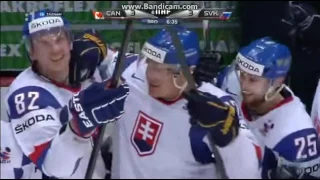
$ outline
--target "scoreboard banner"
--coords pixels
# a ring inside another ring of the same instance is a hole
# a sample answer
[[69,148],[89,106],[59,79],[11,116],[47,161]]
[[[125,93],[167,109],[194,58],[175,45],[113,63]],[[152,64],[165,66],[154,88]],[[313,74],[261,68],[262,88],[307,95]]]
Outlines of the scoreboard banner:
[[[115,20],[105,20],[95,18],[95,12],[102,12],[105,10],[123,9],[123,5],[131,5],[132,1],[1,1],[1,9],[0,13],[1,25],[1,33],[0,66],[1,70],[22,70],[29,66],[29,61],[24,47],[22,43],[22,25],[25,21],[25,14],[37,10],[47,8],[57,12],[62,12],[65,17],[71,22],[74,31],[81,31],[88,28],[93,28],[99,31],[107,42],[108,46],[119,48],[125,26],[126,21],[121,19]],[[211,1],[210,8],[223,8],[232,10],[232,15],[228,21],[210,21],[210,36],[211,48],[224,53],[225,57],[226,63],[230,62],[234,57],[239,47],[238,46],[240,35],[240,27],[237,21],[236,6],[237,1]],[[153,23],[144,24],[144,20],[134,21],[134,29],[133,36],[129,44],[128,51],[139,53],[143,43],[160,29],[164,25]],[[179,23],[198,33],[200,40],[200,46],[203,47],[204,43],[202,40],[202,21],[194,18],[189,20],[185,19],[182,20],[178,19]],[[161,1],[166,4],[180,4],[181,8],[184,5],[197,5],[198,1]],[[142,1],[145,3],[152,4],[156,3],[156,1]],[[176,24],[174,17],[170,22]],[[217,13],[211,11],[212,16]]]

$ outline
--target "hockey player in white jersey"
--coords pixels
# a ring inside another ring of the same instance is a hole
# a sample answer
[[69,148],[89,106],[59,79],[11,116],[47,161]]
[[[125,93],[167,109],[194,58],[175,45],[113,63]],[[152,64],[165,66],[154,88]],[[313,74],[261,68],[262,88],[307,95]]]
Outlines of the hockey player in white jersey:
[[[93,62],[100,58],[100,54],[104,53],[103,45],[86,33],[86,42],[98,42],[97,47],[81,51],[73,46],[79,46],[78,41],[73,42],[70,25],[64,17],[54,16],[45,16],[48,11],[43,10],[31,14],[25,24],[23,33],[26,41],[26,46],[32,65],[21,73],[11,84],[5,99],[9,121],[15,143],[23,154],[12,157],[21,166],[24,171],[23,177],[29,177],[33,173],[22,167],[26,164],[34,164],[45,176],[59,178],[84,178],[92,148],[92,139],[95,133],[102,124],[112,122],[120,118],[123,112],[123,105],[128,92],[128,86],[124,84],[114,89],[106,88],[108,81],[100,82],[98,74],[93,71],[93,76],[81,83],[80,78],[86,76],[90,69],[84,69],[86,72],[76,71],[80,60],[91,50],[95,50],[93,58],[88,59]],[[10,152],[20,152],[16,148]],[[103,178],[105,174],[94,178]],[[104,168],[102,164],[96,167]],[[22,174],[12,174],[16,177]]]
[[[232,96],[239,105],[242,103],[242,97],[239,79],[239,71],[236,70],[235,66],[237,65],[237,61],[235,59],[230,65],[226,67],[220,72],[219,73],[217,77],[216,83],[215,85],[225,91],[231,96]],[[269,37],[265,37],[258,40],[256,40],[260,42],[265,41],[269,41],[272,39]]]
[[311,119],[312,117],[313,122],[318,134],[319,139],[320,137],[320,80],[319,80],[316,92],[314,98],[312,106],[311,115]]
[[262,164],[262,178],[277,179],[292,179],[290,178],[298,179],[311,178],[320,179],[320,145],[317,134],[310,117],[307,113],[303,104],[284,83],[285,78],[290,68],[291,62],[291,55],[289,49],[285,46],[270,40],[265,41],[265,37],[254,42],[240,50],[236,58],[237,62],[236,68],[239,72],[240,79],[241,93],[243,98],[242,111],[249,124],[255,134],[263,147],[264,156]]
[[[126,100],[124,108],[126,112],[120,120],[116,122],[113,137],[113,145],[112,178],[217,178],[219,173],[215,169],[215,158],[211,151],[207,134],[214,139],[224,162],[224,167],[229,178],[259,178],[259,161],[258,156],[259,148],[239,130],[239,120],[235,108],[226,104],[234,104],[233,99],[221,90],[208,83],[202,83],[198,90],[203,93],[192,92],[191,96],[196,98],[187,100],[182,95],[187,82],[182,73],[177,58],[177,53],[170,36],[167,30],[163,29],[144,44],[140,57],[125,70],[122,76],[130,87],[130,93]],[[175,27],[182,44],[190,70],[197,65],[199,58],[199,47],[197,34],[182,27]]]

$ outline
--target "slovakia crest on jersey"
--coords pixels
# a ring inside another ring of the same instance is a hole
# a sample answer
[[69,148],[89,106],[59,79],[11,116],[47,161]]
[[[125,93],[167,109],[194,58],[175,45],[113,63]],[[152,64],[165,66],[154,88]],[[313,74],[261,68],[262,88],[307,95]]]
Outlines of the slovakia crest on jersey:
[[156,120],[145,114],[141,112],[139,112],[136,121],[131,137],[131,141],[138,154],[141,156],[145,156],[150,155],[154,153],[160,136],[163,125],[163,123]]

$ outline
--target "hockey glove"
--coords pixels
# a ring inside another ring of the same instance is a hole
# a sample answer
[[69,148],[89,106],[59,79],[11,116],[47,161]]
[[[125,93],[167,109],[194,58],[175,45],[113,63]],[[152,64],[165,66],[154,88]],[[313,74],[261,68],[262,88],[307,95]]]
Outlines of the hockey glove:
[[221,54],[221,53],[213,51],[206,51],[202,52],[198,65],[197,65],[193,74],[196,82],[200,87],[201,83],[202,82],[213,82],[213,79],[216,78],[221,68],[223,62],[223,58]]
[[71,53],[71,58],[69,66],[69,78],[70,84],[75,87],[79,87],[81,83],[87,79],[91,78],[96,69],[107,55],[107,51],[106,44],[93,29],[91,29],[86,31],[79,33],[75,35],[75,39],[73,42],[73,47]]
[[106,89],[106,85],[111,81],[105,81],[100,83],[95,82],[86,89],[74,95],[69,102],[69,109],[73,116],[73,120],[71,122],[71,126],[75,133],[83,137],[87,137],[93,133],[96,128],[103,125],[103,124],[113,122],[119,119],[122,115],[124,111],[124,104],[125,100],[129,93],[129,88],[127,84],[123,84],[116,88]]
[[319,177],[316,177],[306,173],[303,173],[302,171],[295,168],[294,167],[282,166],[283,167],[279,167],[276,169],[270,170],[270,171],[267,178],[270,179],[319,179]]
[[230,143],[237,137],[239,129],[239,119],[236,111],[234,107],[225,104],[217,97],[208,93],[204,93],[199,91],[192,90],[194,91],[190,91],[186,98],[188,99],[187,108],[192,119],[191,121],[196,122],[202,127],[208,129],[213,139],[219,147],[223,147],[228,145]]

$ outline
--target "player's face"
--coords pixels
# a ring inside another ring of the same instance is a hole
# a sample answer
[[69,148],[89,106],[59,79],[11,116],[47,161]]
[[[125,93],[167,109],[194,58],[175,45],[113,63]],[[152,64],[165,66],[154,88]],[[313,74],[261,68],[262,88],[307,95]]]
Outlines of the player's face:
[[32,60],[37,60],[37,66],[41,72],[48,76],[51,79],[59,81],[59,77],[63,76],[67,77],[69,69],[69,61],[71,56],[70,52],[71,48],[70,41],[66,34],[62,31],[56,33],[49,33],[35,38],[32,42],[32,49],[31,56]]
[[264,101],[265,103],[264,97],[268,90],[270,84],[268,79],[262,77],[254,76],[256,75],[251,75],[242,71],[241,70],[239,74],[240,78],[241,92],[243,97],[243,101],[250,109],[250,107],[254,108],[261,105]]
[[183,84],[184,82],[184,78],[180,76],[176,77],[175,77],[174,68],[170,65],[165,64],[161,64],[151,60],[147,60],[147,65],[148,63],[146,74],[149,90],[149,95],[155,98],[160,98],[168,100],[174,99],[179,95],[180,89],[177,88],[174,84],[173,79],[175,78],[176,82],[179,86]]

